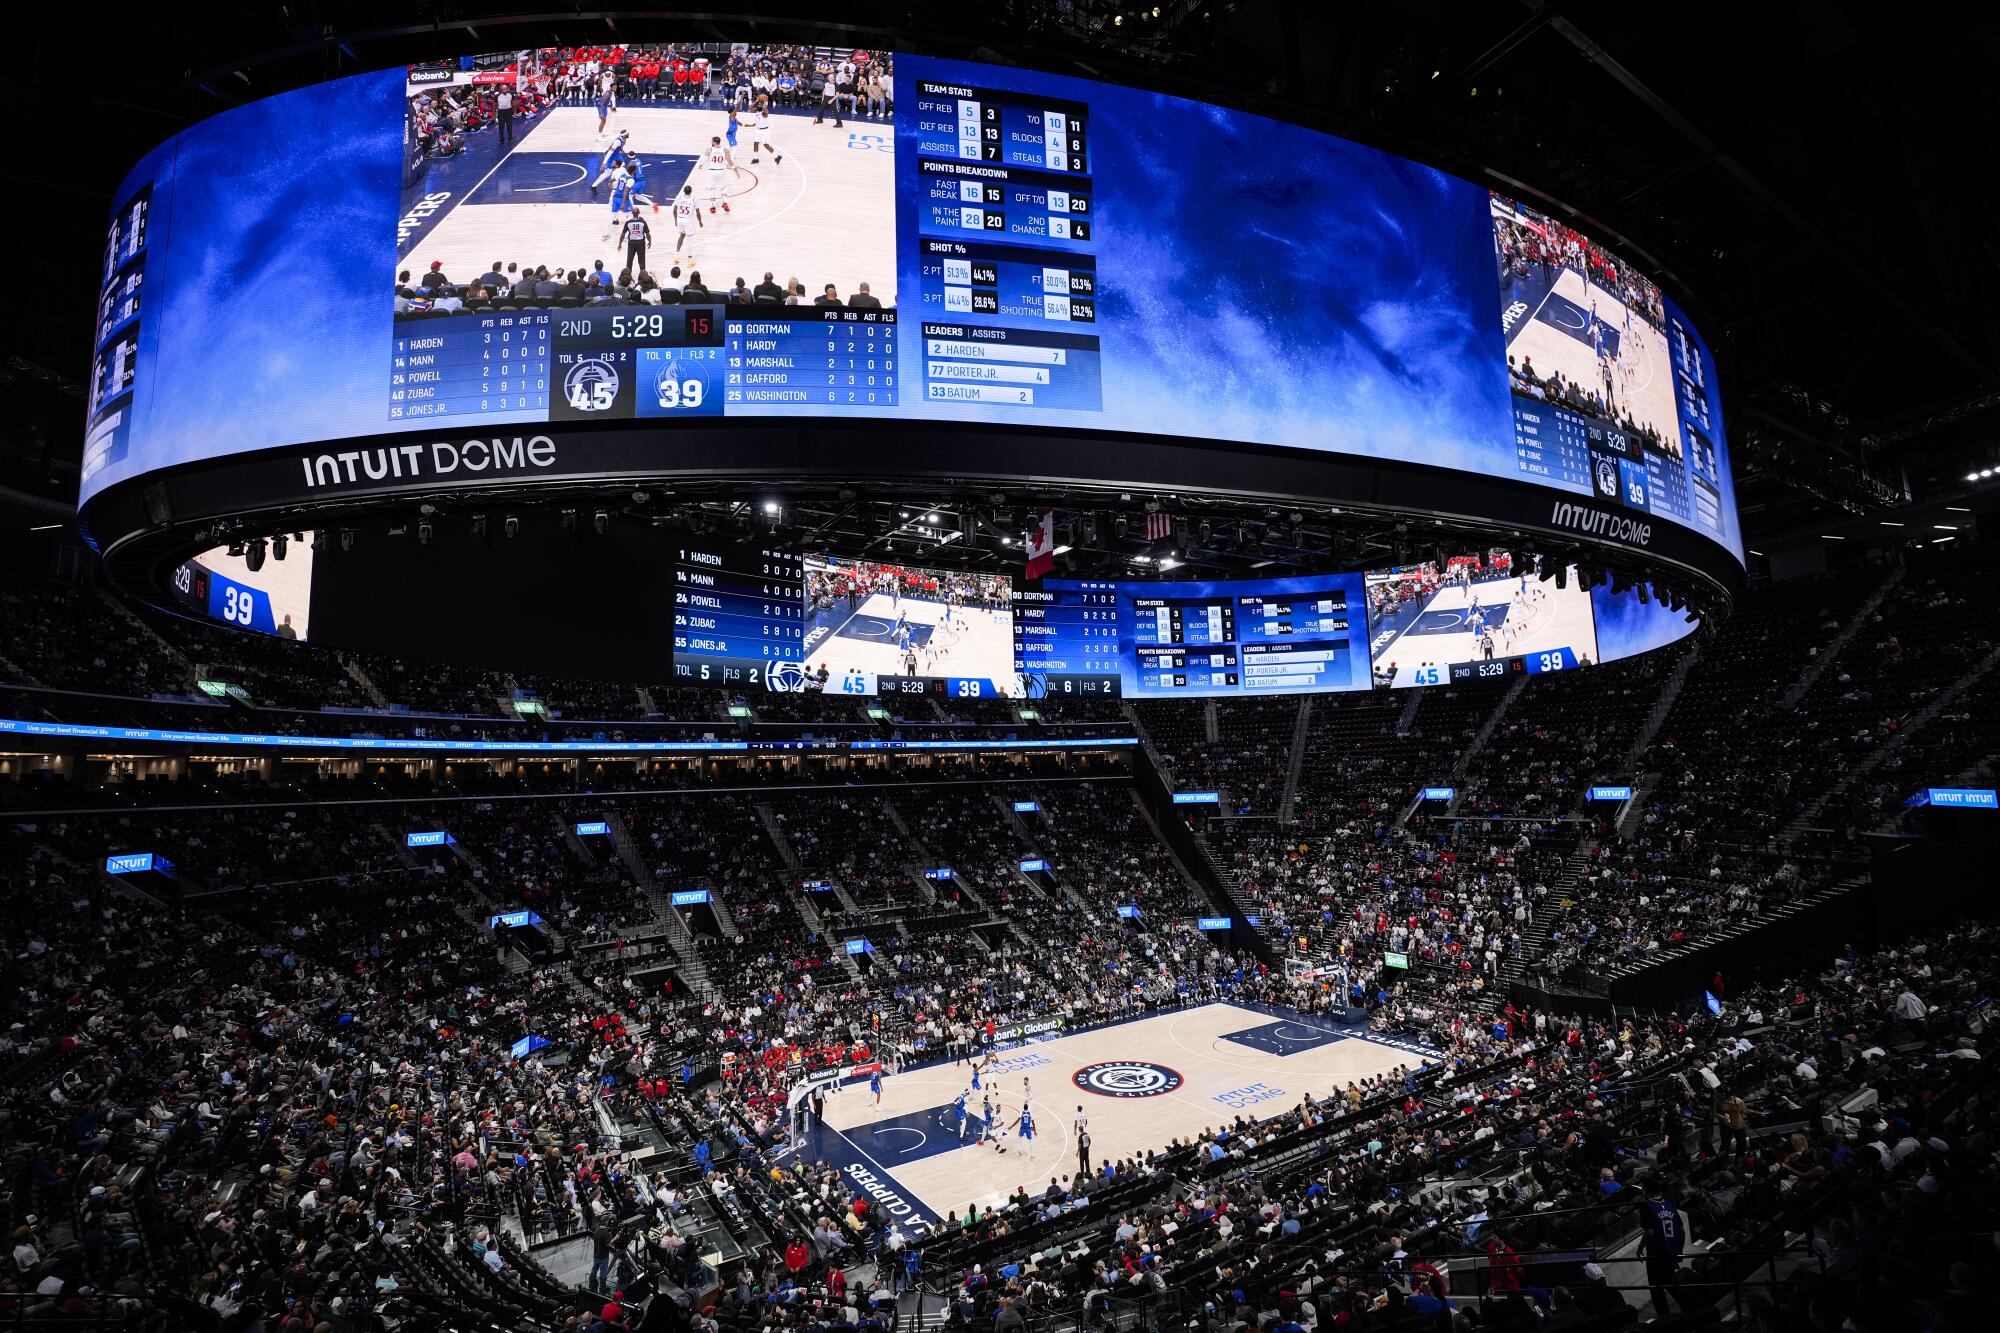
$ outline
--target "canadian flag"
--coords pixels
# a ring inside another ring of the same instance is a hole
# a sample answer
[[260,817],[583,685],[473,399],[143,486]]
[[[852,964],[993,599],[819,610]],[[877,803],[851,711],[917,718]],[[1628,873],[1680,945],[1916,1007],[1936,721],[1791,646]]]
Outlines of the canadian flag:
[[1039,517],[1027,535],[1025,546],[1028,558],[1025,569],[1025,577],[1032,579],[1044,576],[1052,570],[1054,554],[1054,534],[1052,509],[1044,508],[1039,511]]

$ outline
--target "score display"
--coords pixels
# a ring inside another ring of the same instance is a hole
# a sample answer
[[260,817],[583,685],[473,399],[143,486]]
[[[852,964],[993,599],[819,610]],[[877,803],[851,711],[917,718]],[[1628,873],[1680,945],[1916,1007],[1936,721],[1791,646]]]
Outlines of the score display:
[[[798,104],[728,121],[724,92],[742,71],[797,79],[797,49],[693,28],[659,37],[688,54],[672,99],[621,104],[600,132],[594,106],[537,103],[515,139],[482,118],[430,130],[470,97],[566,75],[559,51],[488,52],[324,81],[191,126],[147,155],[115,188],[99,274],[81,500],[108,523],[146,523],[96,498],[162,471],[204,467],[183,519],[380,495],[425,488],[435,469],[321,480],[318,456],[389,457],[390,436],[462,438],[556,422],[557,459],[494,465],[481,480],[545,482],[731,467],[718,431],[642,442],[639,431],[569,429],[608,420],[666,430],[675,418],[847,417],[909,426],[875,462],[898,476],[952,469],[964,438],[932,427],[1001,428],[1029,435],[1016,471],[1123,489],[1206,485],[1248,447],[1268,447],[1315,502],[1354,498],[1588,538],[1722,576],[1721,555],[1742,559],[1717,365],[1685,312],[1632,264],[1561,218],[1381,150],[1244,112],[1085,79],[893,50],[830,48],[852,85],[896,94],[841,125]],[[851,475],[838,446],[800,440],[800,473]],[[271,179],[312,179],[315,207],[299,211],[262,186]],[[1300,462],[1328,455],[1386,465],[1322,470]]]
[[673,575],[673,673],[674,679],[750,689],[796,688],[804,638],[803,563],[797,554],[751,543],[689,543],[678,549]]

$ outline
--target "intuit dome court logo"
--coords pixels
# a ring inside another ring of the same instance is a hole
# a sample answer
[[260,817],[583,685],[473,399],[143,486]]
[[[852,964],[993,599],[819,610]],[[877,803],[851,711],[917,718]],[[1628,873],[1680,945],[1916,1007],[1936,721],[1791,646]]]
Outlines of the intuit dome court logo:
[[1109,1097],[1132,1098],[1157,1096],[1176,1091],[1185,1081],[1180,1071],[1156,1063],[1132,1061],[1112,1061],[1087,1065],[1076,1071],[1072,1078],[1073,1083],[1082,1090]]

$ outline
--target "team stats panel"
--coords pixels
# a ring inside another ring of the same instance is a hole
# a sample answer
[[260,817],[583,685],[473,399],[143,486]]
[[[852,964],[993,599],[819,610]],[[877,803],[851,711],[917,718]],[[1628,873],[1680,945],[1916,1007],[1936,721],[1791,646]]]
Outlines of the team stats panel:
[[1272,580],[1170,583],[1052,580],[1016,592],[1017,664],[1031,693],[1115,693],[1140,698],[1364,689],[1370,685],[1365,616],[1349,612],[1365,605],[1360,575],[1335,574]]
[[918,275],[925,401],[999,408],[1102,411],[1100,340],[1095,328],[1102,291],[1095,247],[1095,197],[1090,178],[1089,109],[1085,104],[919,80],[913,114],[899,132],[899,150],[910,153],[915,187],[898,240]]

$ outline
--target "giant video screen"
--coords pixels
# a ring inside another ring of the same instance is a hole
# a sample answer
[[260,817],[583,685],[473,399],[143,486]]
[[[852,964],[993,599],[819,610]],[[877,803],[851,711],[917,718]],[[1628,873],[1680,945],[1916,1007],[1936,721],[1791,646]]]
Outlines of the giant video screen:
[[159,147],[122,182],[105,248],[84,495],[161,468],[296,446],[282,476],[326,499],[386,482],[443,483],[532,474],[551,446],[523,427],[555,422],[829,416],[1007,424],[1271,445],[1510,478],[1641,521],[1677,524],[1742,555],[1713,358],[1681,309],[1624,259],[1557,219],[1431,168],[1310,130],[1150,92],[911,53],[694,40],[490,53],[334,81],[226,111]]

